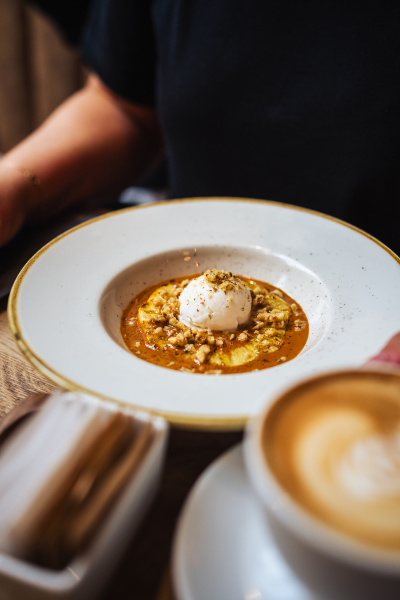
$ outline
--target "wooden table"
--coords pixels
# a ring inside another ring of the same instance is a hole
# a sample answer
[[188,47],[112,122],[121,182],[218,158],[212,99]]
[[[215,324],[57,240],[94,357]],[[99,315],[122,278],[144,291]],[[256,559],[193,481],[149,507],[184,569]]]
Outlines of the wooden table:
[[[174,600],[174,596],[170,575],[171,546],[177,519],[189,490],[203,470],[217,457],[242,439],[242,432],[232,432],[224,433],[188,431],[172,428],[163,475],[157,496],[145,519],[113,576],[97,600]],[[31,392],[51,392],[55,387],[33,368],[19,351],[13,339],[8,326],[6,310],[6,299],[0,301],[0,416],[4,416]]]

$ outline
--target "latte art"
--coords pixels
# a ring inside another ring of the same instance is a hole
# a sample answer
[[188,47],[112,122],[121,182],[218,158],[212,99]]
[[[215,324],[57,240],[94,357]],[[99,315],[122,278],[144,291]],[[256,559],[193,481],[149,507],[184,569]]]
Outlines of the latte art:
[[277,478],[295,500],[316,517],[339,531],[364,542],[400,552],[400,377],[390,376],[380,379],[365,372],[358,376],[344,376],[339,380],[320,379],[297,389],[275,406],[265,424],[266,458]]
[[400,497],[400,429],[393,435],[386,438],[381,435],[370,435],[357,441],[350,447],[337,466],[337,481],[343,488],[356,497],[371,500],[381,498]]

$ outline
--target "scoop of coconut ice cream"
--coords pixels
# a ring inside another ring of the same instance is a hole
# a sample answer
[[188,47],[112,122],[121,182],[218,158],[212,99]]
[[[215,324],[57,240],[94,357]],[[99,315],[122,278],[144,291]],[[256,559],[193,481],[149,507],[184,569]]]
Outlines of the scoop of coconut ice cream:
[[198,278],[191,280],[179,296],[180,306],[179,320],[189,327],[193,328],[206,329],[212,331],[234,331],[240,325],[245,323],[249,320],[252,306],[251,291],[239,278],[229,272],[218,270],[211,270],[206,272]]

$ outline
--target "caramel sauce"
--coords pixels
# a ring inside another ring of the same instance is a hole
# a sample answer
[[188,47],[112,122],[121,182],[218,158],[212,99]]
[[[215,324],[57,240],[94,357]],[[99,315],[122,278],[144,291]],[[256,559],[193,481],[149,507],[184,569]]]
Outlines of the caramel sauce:
[[[209,374],[228,374],[249,372],[273,367],[293,359],[298,355],[305,345],[308,338],[309,328],[307,317],[299,304],[282,290],[262,281],[239,276],[241,280],[259,285],[267,289],[271,293],[275,290],[280,290],[282,299],[290,306],[293,304],[297,304],[296,315],[292,310],[290,315],[282,346],[277,351],[261,353],[254,359],[244,364],[238,366],[214,365],[206,362],[199,364],[194,360],[189,360],[184,348],[172,348],[167,345],[162,349],[146,343],[146,337],[138,321],[138,312],[140,307],[145,305],[151,294],[161,287],[170,284],[178,284],[184,280],[193,279],[199,276],[199,273],[193,275],[178,277],[159,283],[145,289],[130,301],[122,313],[120,331],[122,339],[127,348],[138,358],[169,369]],[[235,339],[230,339],[232,332],[212,332],[212,334],[224,339],[224,350],[228,352],[244,344],[237,339],[240,332],[247,331],[251,337],[258,333],[251,324],[251,318],[249,323],[238,327],[235,333]],[[296,330],[294,321],[300,319],[304,324],[302,330]]]

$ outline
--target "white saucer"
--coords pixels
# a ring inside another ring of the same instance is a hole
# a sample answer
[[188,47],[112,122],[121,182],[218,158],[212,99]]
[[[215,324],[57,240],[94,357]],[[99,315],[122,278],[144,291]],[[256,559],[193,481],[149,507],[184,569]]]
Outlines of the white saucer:
[[242,445],[225,454],[211,465],[199,479],[188,498],[180,518],[176,532],[173,556],[173,581],[178,600],[318,600],[316,596],[301,583],[287,565],[274,543],[249,484],[242,458]]

